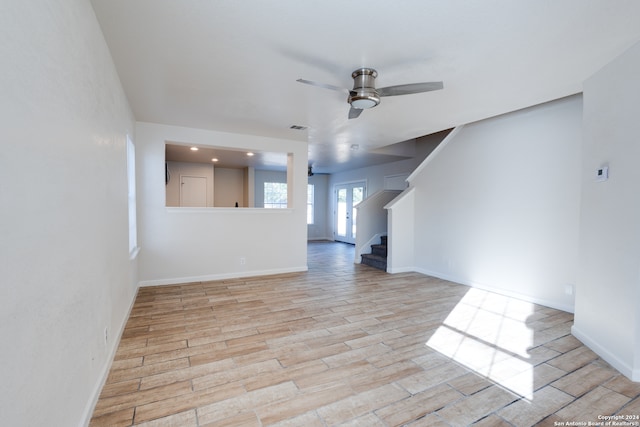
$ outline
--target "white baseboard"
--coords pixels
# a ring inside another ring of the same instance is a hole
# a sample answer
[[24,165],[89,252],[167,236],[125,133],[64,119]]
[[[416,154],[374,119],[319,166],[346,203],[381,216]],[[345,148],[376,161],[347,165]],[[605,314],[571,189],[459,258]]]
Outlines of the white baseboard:
[[571,330],[572,334],[579,340],[604,360],[632,381],[640,382],[640,369],[635,369],[631,366],[630,366],[608,350],[606,346],[601,345],[598,341],[592,339],[589,335],[584,333],[574,325]]
[[91,393],[91,397],[83,413],[82,419],[84,427],[89,426],[90,422],[101,392],[106,382],[117,350],[122,336],[136,299],[139,286],[138,286],[135,291],[126,315],[122,321],[117,335],[117,339],[113,341],[107,357],[107,363],[105,364],[101,373],[100,380],[96,385]]
[[387,273],[394,274],[412,272],[417,272],[416,268],[414,267],[398,267],[394,268],[388,267],[387,272]]
[[574,308],[575,307],[553,301],[528,295],[510,291],[471,281],[438,272],[426,270],[421,268],[416,268],[414,271],[430,276],[479,289],[514,298],[528,302],[572,313],[574,312]]
[[310,242],[319,242],[330,241],[334,241],[334,238],[332,237],[316,237],[310,238],[308,237],[307,241]]
[[308,271],[308,267],[306,266],[281,269],[257,270],[207,275],[178,277],[162,279],[153,279],[138,282],[140,287],[180,284],[198,282],[203,282],[239,278],[272,275]]

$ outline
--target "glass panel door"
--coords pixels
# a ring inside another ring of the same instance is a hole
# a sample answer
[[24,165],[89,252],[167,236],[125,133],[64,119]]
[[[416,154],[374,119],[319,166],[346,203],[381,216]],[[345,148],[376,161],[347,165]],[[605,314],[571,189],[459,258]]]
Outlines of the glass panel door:
[[353,244],[355,243],[356,231],[356,217],[357,211],[352,208],[362,201],[366,195],[366,187],[364,182],[337,185],[335,188],[335,225],[334,236],[335,240]]
[[354,207],[364,199],[364,188],[365,190],[364,184],[362,184],[352,187],[352,204],[351,202],[352,210],[352,220],[351,235],[352,243],[355,243],[356,233],[357,209],[353,209],[353,205]]
[[347,223],[348,219],[347,208],[347,189],[343,187],[344,188],[338,188],[336,192],[336,238],[341,241],[347,237]]

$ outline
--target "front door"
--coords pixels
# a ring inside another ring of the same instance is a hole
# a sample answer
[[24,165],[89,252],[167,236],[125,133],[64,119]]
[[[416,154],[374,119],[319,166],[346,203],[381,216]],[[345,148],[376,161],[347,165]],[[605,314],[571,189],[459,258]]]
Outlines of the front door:
[[357,183],[342,184],[335,186],[335,221],[334,240],[355,244],[356,230],[356,215],[357,211],[352,208],[364,199],[366,191],[366,187],[365,182],[355,182]]

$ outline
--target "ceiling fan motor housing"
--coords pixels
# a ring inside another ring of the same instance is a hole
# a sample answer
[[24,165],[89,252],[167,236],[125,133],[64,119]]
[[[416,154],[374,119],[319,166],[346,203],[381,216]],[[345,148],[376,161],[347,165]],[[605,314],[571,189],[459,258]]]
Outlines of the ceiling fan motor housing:
[[363,109],[372,108],[378,105],[380,101],[380,98],[375,88],[375,79],[377,76],[377,71],[371,68],[363,68],[353,71],[352,76],[354,80],[354,84],[353,88],[350,92],[348,100],[352,107],[358,109]]

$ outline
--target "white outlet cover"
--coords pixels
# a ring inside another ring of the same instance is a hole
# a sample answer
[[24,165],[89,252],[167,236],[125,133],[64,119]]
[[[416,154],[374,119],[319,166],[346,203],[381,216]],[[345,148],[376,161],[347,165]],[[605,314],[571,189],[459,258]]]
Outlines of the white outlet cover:
[[605,181],[608,179],[608,168],[609,167],[605,166],[598,169],[597,168],[596,177],[596,181],[600,182]]

